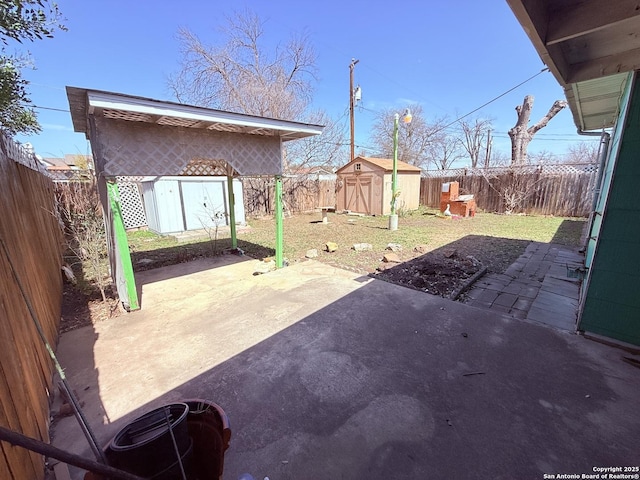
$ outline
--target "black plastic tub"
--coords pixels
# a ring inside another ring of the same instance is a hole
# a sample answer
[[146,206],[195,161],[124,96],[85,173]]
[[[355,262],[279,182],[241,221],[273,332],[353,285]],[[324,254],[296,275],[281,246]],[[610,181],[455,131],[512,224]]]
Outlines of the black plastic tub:
[[224,466],[224,455],[229,446],[231,434],[228,417],[222,408],[214,402],[200,399],[184,400],[189,407],[189,412],[187,420],[189,433],[194,442],[193,466],[194,478],[201,480],[217,480],[222,478]]
[[185,470],[189,470],[193,447],[192,441],[189,435],[187,420],[189,409],[188,405],[184,403],[174,403],[153,410],[131,422],[118,432],[108,446],[108,459],[110,464],[115,467],[143,477],[160,478],[174,478],[165,474],[168,471],[173,472],[175,467],[178,467],[178,474],[175,478],[181,478],[178,459],[184,459]]

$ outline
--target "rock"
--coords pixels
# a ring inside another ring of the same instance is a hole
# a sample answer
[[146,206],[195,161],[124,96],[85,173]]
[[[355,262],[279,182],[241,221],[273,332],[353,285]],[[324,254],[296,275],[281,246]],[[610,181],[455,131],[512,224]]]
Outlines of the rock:
[[150,264],[154,262],[152,259],[144,258],[141,259],[136,262],[136,263],[140,265],[146,265]]
[[73,415],[74,412],[72,407],[69,403],[65,403],[60,406],[60,408],[57,415],[65,417],[68,416]]
[[402,251],[402,245],[401,245],[397,243],[389,243],[386,248],[386,250],[390,250],[393,252],[398,252]]
[[400,263],[401,261],[400,257],[395,253],[394,252],[385,254],[382,260],[386,263]]
[[369,251],[373,248],[371,244],[367,243],[357,243],[352,246],[352,249],[356,251]]
[[318,256],[318,250],[316,249],[310,249],[306,251],[305,257],[310,259],[313,258],[317,258]]
[[269,272],[275,270],[276,267],[274,259],[268,262],[266,261],[259,263],[253,274],[254,276],[264,274]]
[[423,254],[428,252],[429,251],[429,247],[425,244],[421,244],[414,247],[414,252],[420,253]]
[[450,258],[456,255],[457,254],[457,250],[455,249],[447,249],[442,252],[443,256],[447,258]]
[[481,263],[478,259],[471,255],[468,255],[466,258],[475,266],[481,265]]
[[337,243],[333,242],[327,242],[325,246],[325,250],[328,252],[335,252],[338,248],[338,247]]

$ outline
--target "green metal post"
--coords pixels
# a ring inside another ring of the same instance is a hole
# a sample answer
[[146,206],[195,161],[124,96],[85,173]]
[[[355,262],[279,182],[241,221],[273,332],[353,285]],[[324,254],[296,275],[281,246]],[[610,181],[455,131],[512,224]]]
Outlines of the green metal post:
[[236,230],[235,207],[235,196],[233,190],[233,177],[227,175],[227,186],[229,202],[229,222],[231,238],[232,246],[233,249],[237,249],[237,234]]
[[140,309],[137,294],[135,280],[124,223],[119,202],[119,191],[116,182],[107,182],[107,189],[108,191],[113,221],[113,230],[117,247],[117,251],[120,256],[120,259],[126,284],[126,289],[128,297],[130,310],[136,310]]
[[397,183],[397,172],[398,150],[398,136],[399,118],[399,114],[395,114],[394,120],[393,141],[393,159],[392,182],[392,188],[391,211],[391,216],[396,214]]
[[283,214],[282,191],[282,176],[275,176],[275,211],[276,233],[276,243],[275,252],[276,268],[283,268]]

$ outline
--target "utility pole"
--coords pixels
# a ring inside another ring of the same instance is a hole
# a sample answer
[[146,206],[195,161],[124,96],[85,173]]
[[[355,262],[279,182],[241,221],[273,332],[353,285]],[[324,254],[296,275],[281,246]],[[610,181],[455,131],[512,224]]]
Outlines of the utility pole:
[[484,165],[485,169],[489,168],[490,164],[491,148],[491,130],[489,127],[487,134],[487,139],[486,152]]
[[355,153],[354,132],[355,128],[354,119],[354,105],[355,95],[353,83],[354,78],[354,67],[360,61],[353,58],[349,66],[350,70],[350,91],[349,95],[350,99],[350,161],[353,161],[355,157]]

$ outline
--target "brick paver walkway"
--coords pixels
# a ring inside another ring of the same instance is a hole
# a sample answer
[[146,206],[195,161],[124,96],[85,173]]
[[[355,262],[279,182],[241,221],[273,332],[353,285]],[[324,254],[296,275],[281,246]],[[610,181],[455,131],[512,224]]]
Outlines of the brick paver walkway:
[[571,278],[570,274],[584,265],[584,256],[573,249],[562,245],[531,242],[523,254],[502,274],[487,274],[474,284],[466,294],[468,304],[474,306],[512,315],[516,318],[538,322],[566,330],[575,331],[579,296],[580,280],[576,278]]

